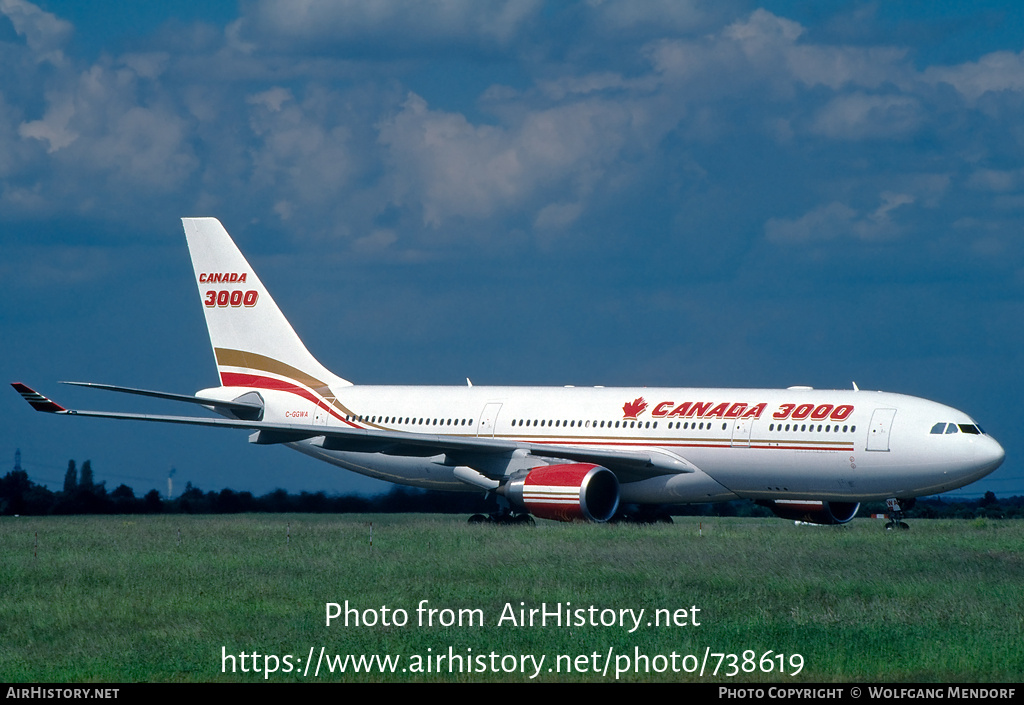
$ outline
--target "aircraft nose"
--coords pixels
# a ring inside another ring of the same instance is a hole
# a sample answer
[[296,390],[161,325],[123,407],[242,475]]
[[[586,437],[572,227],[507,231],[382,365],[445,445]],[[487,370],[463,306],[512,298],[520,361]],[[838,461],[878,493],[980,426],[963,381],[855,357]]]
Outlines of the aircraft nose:
[[1005,451],[1001,445],[994,439],[989,436],[983,436],[985,442],[978,445],[976,449],[976,457],[982,470],[987,473],[995,470],[1001,465],[1005,458]]

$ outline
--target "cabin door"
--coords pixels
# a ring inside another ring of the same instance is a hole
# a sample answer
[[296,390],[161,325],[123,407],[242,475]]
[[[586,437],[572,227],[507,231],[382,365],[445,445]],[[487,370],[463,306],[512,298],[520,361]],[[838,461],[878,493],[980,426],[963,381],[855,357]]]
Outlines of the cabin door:
[[876,409],[873,413],[869,427],[866,450],[871,451],[881,451],[885,452],[889,451],[889,444],[891,428],[896,411],[896,409]]
[[488,403],[481,414],[478,425],[477,436],[493,437],[496,419],[501,407],[501,403]]

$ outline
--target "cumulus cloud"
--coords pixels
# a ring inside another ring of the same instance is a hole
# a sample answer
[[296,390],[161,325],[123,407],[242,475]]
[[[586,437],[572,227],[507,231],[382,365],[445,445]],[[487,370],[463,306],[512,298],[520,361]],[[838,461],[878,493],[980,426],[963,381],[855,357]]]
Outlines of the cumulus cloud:
[[880,195],[882,202],[872,213],[862,213],[841,202],[834,202],[820,206],[795,219],[771,218],[765,225],[766,240],[778,244],[806,244],[846,238],[867,241],[878,240],[898,236],[901,229],[891,220],[891,213],[899,207],[914,203],[914,197],[908,194],[884,192]]
[[822,86],[838,91],[848,87],[875,89],[886,84],[908,86],[914,81],[914,70],[907,58],[907,49],[897,47],[855,46],[817,44],[805,39],[806,31],[802,25],[759,8],[745,18],[737,20],[717,32],[695,39],[664,39],[651,42],[647,48],[656,70],[672,81],[699,81],[703,78],[715,81],[720,90],[756,82],[765,83],[790,97],[794,89]]
[[238,38],[245,37],[256,45],[265,44],[276,49],[301,47],[305,51],[345,53],[356,47],[361,52],[402,55],[428,47],[469,46],[486,49],[506,45],[521,34],[538,13],[542,3],[538,0],[502,0],[495,2],[479,2],[475,0],[428,0],[412,3],[396,0],[262,0],[246,6],[237,28]]
[[[109,65],[97,64],[80,74],[76,82],[66,90],[53,92],[43,123],[56,126],[52,134],[74,136],[62,145],[51,138],[51,152],[59,152],[54,156],[67,166],[103,173],[116,181],[131,182],[135,187],[169,189],[179,185],[197,164],[188,139],[188,126],[172,103],[158,100],[146,105],[140,100],[144,79],[126,65]],[[63,122],[63,133],[55,130]]]
[[967,185],[974,189],[1003,193],[1019,190],[1024,183],[1024,169],[993,169],[981,168],[972,173],[967,181]]
[[768,240],[777,243],[805,243],[835,239],[852,233],[852,225],[858,217],[858,212],[842,203],[834,202],[819,207],[796,219],[783,219],[775,218],[769,219],[765,226],[765,233]]
[[724,2],[708,4],[692,0],[648,0],[642,3],[631,0],[591,0],[587,6],[590,22],[599,34],[619,36],[623,34],[629,35],[670,33],[675,34],[689,34],[704,28],[718,16],[718,11],[728,7],[730,3]]
[[[582,233],[587,213],[641,211],[653,222],[678,223],[681,199],[700,208],[702,193],[721,193],[784,173],[795,194],[813,189],[817,206],[794,218],[792,201],[742,201],[772,242],[804,242],[843,238],[856,242],[899,235],[895,221],[903,206],[938,209],[948,202],[950,174],[970,173],[966,183],[976,193],[1013,194],[1019,180],[984,162],[997,140],[981,141],[963,126],[978,116],[970,101],[1021,90],[1021,54],[995,53],[957,66],[917,69],[906,47],[839,44],[780,14],[729,3],[592,1],[556,6],[533,0],[480,3],[469,0],[251,2],[219,33],[195,29],[204,39],[187,45],[155,44],[150,52],[108,53],[91,63],[65,56],[71,25],[21,0],[0,0],[0,8],[23,42],[2,47],[22,68],[0,85],[0,174],[7,200],[28,208],[82,211],[172,193],[206,211],[234,208],[252,217],[359,243],[364,251],[387,249],[393,238],[475,238],[516,228]],[[895,173],[880,174],[863,150],[876,148],[907,149]],[[920,137],[941,144],[940,155],[923,168],[914,157]],[[473,80],[448,79],[444,66],[455,54]],[[835,179],[821,178],[817,163],[832,163]],[[937,186],[929,190],[910,181],[931,178]],[[487,47],[506,53],[498,63]]]
[[1024,52],[1016,53],[1002,51],[988,54],[975,61],[947,67],[930,67],[923,72],[925,79],[937,83],[945,83],[951,85],[971,102],[977,101],[984,93],[1005,91],[1024,92]]
[[573,223],[579,218],[583,211],[584,203],[577,202],[575,203],[556,203],[548,205],[541,209],[534,222],[535,227],[542,229],[558,229],[563,228]]
[[70,23],[55,16],[24,0],[0,0],[0,12],[10,20],[17,34],[24,37],[37,62],[47,62],[57,65],[63,64],[64,59],[63,48],[73,33],[73,27]]
[[69,128],[69,123],[75,113],[73,96],[66,93],[49,95],[47,112],[42,119],[23,123],[18,127],[18,133],[23,137],[47,142],[47,151],[51,153],[68,146],[76,140],[79,135]]
[[446,216],[483,216],[518,197],[526,185],[523,179],[524,167],[506,131],[488,125],[474,126],[463,115],[430,110],[425,100],[411,93],[400,111],[379,125],[380,141],[389,149],[395,185],[395,201],[400,204],[410,196],[422,202],[424,221],[436,228]]
[[763,9],[756,9],[749,17],[731,24],[722,31],[723,36],[740,44],[748,54],[754,55],[767,50],[774,51],[780,46],[789,46],[804,33],[804,28],[797,22],[783,18]]
[[812,123],[812,130],[818,134],[837,139],[899,138],[909,135],[919,127],[923,119],[923,112],[919,103],[914,97],[902,95],[873,95],[859,92],[834,97],[818,112]]
[[[380,124],[380,142],[388,148],[392,165],[396,203],[412,198],[422,205],[424,223],[436,228],[448,217],[486,218],[513,207],[528,208],[551,199],[551,194],[587,194],[617,156],[630,132],[638,126],[637,116],[619,104],[597,100],[585,100],[525,114],[516,124],[508,126],[473,125],[463,115],[430,109],[424,99],[411,93],[400,111]],[[564,216],[553,218],[554,209],[539,220],[547,225],[572,222]]]
[[[249,118],[249,126],[255,139],[251,147],[252,179],[255,185],[287,196],[292,201],[322,207],[343,192],[355,168],[350,146],[351,131],[333,110],[335,103],[334,96],[321,90],[311,90],[302,102],[296,101],[290,90],[278,86],[248,97],[247,101],[252,107]],[[292,212],[288,211],[277,211],[286,220]]]

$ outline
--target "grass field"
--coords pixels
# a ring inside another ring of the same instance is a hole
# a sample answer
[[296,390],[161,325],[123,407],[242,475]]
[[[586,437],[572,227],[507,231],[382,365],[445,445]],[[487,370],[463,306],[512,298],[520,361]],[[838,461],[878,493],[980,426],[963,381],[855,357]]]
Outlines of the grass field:
[[[0,518],[0,680],[11,682],[257,681],[277,657],[272,682],[314,680],[309,655],[321,663],[320,681],[530,681],[613,681],[624,681],[945,682],[1019,682],[1024,672],[1024,522],[915,521],[911,532],[887,533],[880,522],[861,519],[843,527],[798,526],[779,519],[707,519],[684,519],[671,526],[570,525],[541,522],[536,528],[468,526],[464,517],[428,515],[139,516]],[[507,603],[517,610],[571,603],[570,610],[595,606],[594,619],[645,609],[640,627],[601,626],[496,624]],[[381,607],[406,610],[408,625],[344,626],[342,618],[325,627],[325,604],[346,602],[380,621]],[[329,673],[318,652],[330,655],[400,655],[395,673]],[[485,624],[418,627],[417,607],[423,599],[434,609],[479,610]],[[656,609],[683,610],[701,626],[650,626]],[[464,659],[451,673],[448,650]],[[260,673],[252,673],[252,652],[258,653]],[[691,673],[697,660],[704,664],[706,674]]]

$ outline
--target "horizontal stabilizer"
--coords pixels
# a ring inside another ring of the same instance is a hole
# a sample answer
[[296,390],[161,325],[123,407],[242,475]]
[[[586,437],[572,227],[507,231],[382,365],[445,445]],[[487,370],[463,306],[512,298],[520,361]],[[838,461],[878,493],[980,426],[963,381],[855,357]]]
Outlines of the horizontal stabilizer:
[[263,412],[263,404],[259,402],[235,400],[227,401],[205,397],[139,389],[98,383],[84,382],[63,381],[62,384],[71,385],[163,399],[188,403],[192,403],[228,410],[239,418],[250,420],[258,420]]

